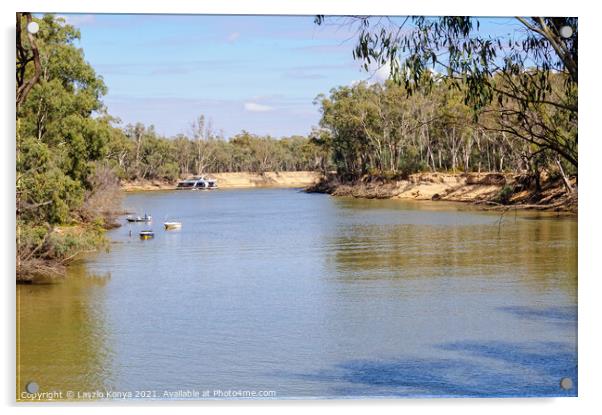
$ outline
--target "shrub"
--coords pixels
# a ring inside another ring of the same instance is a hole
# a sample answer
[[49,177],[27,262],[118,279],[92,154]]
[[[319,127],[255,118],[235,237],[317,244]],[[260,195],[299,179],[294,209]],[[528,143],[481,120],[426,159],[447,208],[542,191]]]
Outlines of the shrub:
[[498,202],[502,204],[508,204],[514,192],[513,191],[512,187],[508,186],[504,186],[500,191],[497,198]]

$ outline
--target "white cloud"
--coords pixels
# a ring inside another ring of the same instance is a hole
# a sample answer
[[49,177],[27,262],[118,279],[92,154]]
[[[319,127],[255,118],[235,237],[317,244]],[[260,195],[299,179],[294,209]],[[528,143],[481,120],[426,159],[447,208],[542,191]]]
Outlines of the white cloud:
[[238,32],[231,32],[227,37],[227,41],[230,42],[234,42],[240,37],[240,33]]
[[[369,84],[376,83],[382,83],[391,78],[391,65],[388,61],[384,65],[380,66],[375,62],[368,65],[368,77],[366,80]],[[400,63],[397,63],[398,68]]]
[[386,62],[386,64],[377,69],[376,70],[373,74],[373,78],[378,81],[383,82],[389,79],[391,70],[390,64]]
[[246,111],[253,112],[263,112],[272,111],[274,108],[270,106],[256,103],[254,102],[245,102],[244,104],[244,108]]

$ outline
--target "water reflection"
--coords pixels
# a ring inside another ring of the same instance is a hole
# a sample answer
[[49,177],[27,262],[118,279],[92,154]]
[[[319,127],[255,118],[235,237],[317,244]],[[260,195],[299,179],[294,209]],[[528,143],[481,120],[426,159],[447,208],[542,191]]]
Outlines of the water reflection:
[[[20,301],[20,388],[29,380],[36,380],[43,388],[139,390],[209,389],[275,390],[278,397],[403,396],[562,395],[557,377],[576,374],[577,222],[540,214],[523,213],[501,216],[443,203],[341,199],[284,189],[207,192],[154,192],[127,195],[124,204],[130,211],[149,212],[156,218],[154,240],[142,241],[135,234],[143,225],[127,225],[111,231],[112,250],[87,258],[86,270],[111,278],[87,278],[82,270],[73,269],[74,277],[56,286],[18,286]],[[166,232],[159,228],[163,217],[177,218],[184,223],[180,232]]]
[[[301,376],[305,379],[330,385],[334,395],[397,396],[575,396],[577,390],[563,391],[559,385],[561,377],[576,377],[577,228],[575,220],[558,220],[550,215],[523,213],[500,219],[499,214],[472,211],[461,206],[451,205],[445,208],[391,201],[360,201],[347,199],[339,202],[345,218],[331,235],[326,236],[328,272],[336,286],[329,300],[328,318],[338,323],[329,330],[334,334],[326,348],[342,347],[357,359],[341,359],[329,368]],[[377,210],[367,214],[368,205]]]
[[568,322],[572,323],[577,320],[577,307],[568,306],[560,307],[550,307],[540,308],[524,306],[514,306],[512,307],[500,307],[500,310],[513,314],[519,318],[539,320],[555,323],[555,324]]
[[[343,384],[333,390],[333,394],[345,396],[410,396],[433,397],[509,397],[576,396],[577,385],[576,350],[568,348],[564,343],[549,342],[532,344],[528,346],[519,343],[503,342],[464,342],[438,345],[443,352],[456,352],[454,357],[424,359],[419,356],[403,360],[384,361],[380,360],[357,360],[341,363],[327,371],[310,374],[299,375],[301,379],[331,383],[334,379]],[[560,387],[560,379],[566,377],[573,379],[573,389],[565,390]]]
[[110,276],[95,276],[88,274],[83,265],[70,267],[67,280],[50,284],[17,285],[17,386],[18,396],[27,383],[33,381],[39,385],[40,392],[53,391],[80,390],[84,391],[103,390],[110,387],[112,377],[110,340],[111,332],[106,322],[104,310],[104,290],[110,280]]
[[[480,212],[476,215],[456,207],[456,211],[445,210],[443,215],[438,214],[427,205],[421,212],[417,206],[409,205],[414,209],[405,211],[407,221],[403,214],[394,215],[397,206],[392,206],[392,201],[378,201],[376,206],[387,213],[381,214],[381,220],[341,226],[327,243],[330,251],[334,253],[332,264],[337,270],[337,276],[348,281],[367,279],[394,278],[422,278],[460,276],[481,278],[511,272],[515,278],[521,279],[524,286],[538,291],[560,286],[570,295],[576,295],[577,251],[577,230],[576,221],[560,220],[539,215],[539,221],[524,220],[523,216],[507,217],[499,225],[499,215]],[[364,205],[365,201],[346,201],[341,204],[344,208],[352,210]],[[526,218],[534,217],[528,212]],[[388,221],[382,219],[388,217],[393,219]]]

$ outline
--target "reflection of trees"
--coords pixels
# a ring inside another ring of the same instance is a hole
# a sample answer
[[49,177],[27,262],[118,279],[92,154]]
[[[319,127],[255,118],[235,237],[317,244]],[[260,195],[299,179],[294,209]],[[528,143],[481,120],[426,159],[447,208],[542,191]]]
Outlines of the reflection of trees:
[[517,220],[505,217],[500,229],[497,224],[448,226],[394,224],[390,225],[357,225],[340,228],[330,245],[335,249],[332,257],[338,278],[345,280],[422,278],[451,276],[464,277],[494,277],[499,275],[512,276],[535,288],[544,290],[548,287],[560,285],[572,293],[576,291],[577,257],[577,225],[575,221],[553,220]]
[[35,381],[40,387],[40,392],[49,391],[89,391],[102,390],[109,385],[111,377],[111,356],[107,338],[109,334],[104,318],[104,306],[103,302],[104,288],[108,277],[88,276],[82,268],[71,269],[69,277],[63,282],[46,285],[17,285],[17,389],[19,395],[29,381]]
[[[335,390],[334,395],[357,396],[403,396],[508,397],[551,396],[577,396],[577,359],[576,350],[569,345],[559,342],[538,342],[530,344],[516,342],[483,341],[479,342],[461,342],[439,344],[435,346],[442,353],[451,352],[455,354],[442,357],[430,357],[402,355],[398,358],[391,360],[345,360],[332,367],[313,373],[299,375],[303,379],[311,381],[328,381],[334,378],[346,382],[344,389]],[[566,391],[559,387],[559,378],[568,377],[575,381],[574,387]]]

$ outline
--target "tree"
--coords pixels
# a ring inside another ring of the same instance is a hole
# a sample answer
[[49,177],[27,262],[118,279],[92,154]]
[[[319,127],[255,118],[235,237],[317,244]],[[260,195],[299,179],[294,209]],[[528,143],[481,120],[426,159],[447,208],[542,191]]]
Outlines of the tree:
[[214,149],[210,142],[214,137],[214,135],[211,121],[206,122],[204,115],[201,115],[191,123],[192,136],[195,143],[196,151],[196,156],[195,160],[196,168],[196,174],[199,175],[203,174],[208,165],[211,163],[214,156]]
[[[79,38],[79,31],[52,15],[46,15],[40,19],[33,18],[28,12],[17,15],[17,138],[16,188],[17,202],[17,276],[42,270],[53,270],[80,252],[100,242],[98,227],[106,224],[107,217],[99,210],[92,209],[96,204],[86,203],[92,197],[99,198],[102,165],[107,153],[107,143],[112,131],[109,119],[103,117],[104,109],[101,98],[106,91],[104,83],[85,60],[82,51],[74,46],[74,41]],[[75,236],[67,232],[58,232],[57,227],[75,223],[83,224],[87,231]],[[25,32],[25,25],[31,22],[39,23],[39,31],[35,36]]]
[[[578,18],[552,18],[536,17],[515,19],[524,30],[517,35],[501,38],[481,33],[479,19],[470,17],[409,17],[401,19],[372,19],[367,16],[357,16],[351,20],[359,25],[358,41],[352,56],[364,63],[366,69],[372,64],[389,66],[392,79],[402,84],[411,92],[421,89],[429,91],[439,79],[445,78],[449,87],[463,91],[464,101],[472,110],[476,119],[486,111],[498,111],[497,125],[483,126],[493,131],[502,132],[535,145],[535,151],[544,151],[548,149],[571,165],[576,174],[577,162],[577,148]],[[564,27],[571,27],[573,32],[571,36],[563,37],[560,30]],[[315,23],[322,24],[325,16],[316,16]]]
[[[16,65],[16,108],[17,114],[30,91],[40,78],[42,71],[38,46],[34,35],[27,30],[27,26],[32,22],[32,18],[31,13],[16,13],[16,54],[17,58]],[[34,64],[33,73],[28,80],[26,78],[27,73],[32,71],[27,69],[30,62]],[[28,47],[23,41],[24,33],[30,45]],[[22,28],[23,20],[25,16],[26,27]]]
[[[427,95],[424,90],[409,94],[405,86],[392,81],[370,84],[364,83],[332,89],[328,97],[320,94],[316,99],[322,113],[320,128],[312,132],[312,143],[326,154],[331,154],[340,177],[347,180],[355,180],[369,176],[383,176],[392,178],[426,170],[437,171],[480,171],[484,165],[490,171],[508,171],[525,172],[531,169],[527,162],[535,160],[534,151],[528,148],[530,144],[502,131],[482,127],[487,123],[499,125],[500,111],[485,112],[477,124],[471,114],[471,108],[464,103],[462,84],[460,90],[450,88],[446,80],[439,80]],[[539,167],[549,167],[551,158],[545,165],[540,163]],[[545,160],[539,157],[538,162]]]

